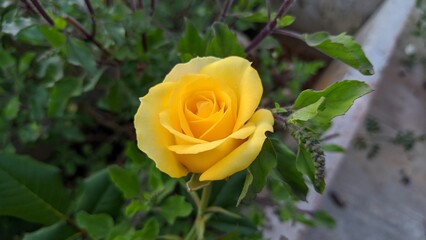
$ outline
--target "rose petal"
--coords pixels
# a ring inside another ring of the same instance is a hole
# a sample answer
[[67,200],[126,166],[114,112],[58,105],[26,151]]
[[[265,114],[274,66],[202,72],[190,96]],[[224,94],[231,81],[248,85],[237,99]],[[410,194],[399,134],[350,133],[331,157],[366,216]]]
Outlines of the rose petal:
[[274,120],[272,114],[269,110],[261,109],[256,111],[252,117],[249,122],[256,124],[256,129],[252,136],[245,142],[239,146],[233,151],[228,155],[201,174],[200,181],[204,181],[219,180],[223,179],[235,173],[245,169],[253,162],[258,155],[262,148],[265,138],[266,140],[265,132],[268,131],[273,132],[273,128]]
[[168,111],[164,111],[159,114],[159,118],[160,124],[172,134],[175,136],[176,143],[179,144],[197,144],[204,143],[207,141],[186,135],[183,133],[178,131],[172,126],[171,125],[169,121],[170,120],[169,113]]
[[192,145],[173,145],[169,146],[169,149],[174,152],[178,154],[196,154],[202,152],[208,151],[216,148],[222,144],[229,139],[245,139],[249,137],[255,130],[255,126],[253,123],[249,123],[244,126],[244,127],[228,136],[226,138],[210,142],[201,143]]
[[216,61],[220,60],[220,58],[212,57],[198,57],[191,59],[189,62],[175,65],[171,71],[167,74],[163,82],[178,81],[183,75],[193,73],[199,73],[200,69],[206,65],[207,65]]
[[201,152],[197,154],[176,154],[176,158],[191,172],[198,173],[202,173],[207,170],[213,166],[219,161],[227,156],[231,152],[246,140],[240,139],[235,139],[229,138],[220,145],[213,149],[209,151]]
[[174,134],[172,134],[160,124],[160,113],[169,103],[169,97],[176,84],[173,82],[157,84],[149,90],[148,94],[141,98],[141,103],[135,116],[134,123],[136,130],[136,135],[139,148],[149,156],[156,164],[157,168],[166,173],[172,177],[177,178],[187,175],[188,171],[175,157],[173,153],[168,148],[169,145],[175,144]]
[[238,101],[238,112],[233,131],[237,130],[249,120],[255,111],[260,102],[263,90],[261,80],[256,70],[251,67],[251,63],[245,59],[237,57],[230,57],[216,61],[203,67],[200,71],[201,74],[205,74],[213,77],[218,81],[231,87],[237,95]]

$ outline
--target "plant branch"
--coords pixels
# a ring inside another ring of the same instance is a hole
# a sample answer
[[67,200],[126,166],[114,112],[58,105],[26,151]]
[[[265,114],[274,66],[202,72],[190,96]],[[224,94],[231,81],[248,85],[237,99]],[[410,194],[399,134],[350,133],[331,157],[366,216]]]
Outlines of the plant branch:
[[84,0],[86,6],[90,16],[92,30],[90,36],[90,38],[94,38],[96,34],[96,22],[94,16],[94,11],[92,6],[90,0]]
[[150,7],[150,13],[149,11],[150,16],[152,16],[154,12],[156,5],[156,0],[151,0]]
[[280,17],[282,17],[288,10],[294,1],[295,0],[284,0],[279,8],[276,16],[273,20],[268,22],[265,26],[245,49],[245,52],[248,53],[250,52],[258,46],[262,40],[270,34],[272,33],[272,32],[275,28]]
[[292,37],[296,39],[303,40],[302,34],[292,31],[288,30],[280,29],[276,29],[271,33],[276,34]]
[[32,4],[36,10],[36,11],[48,24],[52,26],[54,25],[54,21],[53,20],[47,13],[44,9],[42,5],[40,4],[38,0],[30,0]]
[[66,16],[65,19],[80,32],[83,34],[84,38],[84,40],[91,42],[106,55],[110,56],[111,55],[109,51],[104,48],[94,37],[74,18],[69,16]]
[[224,5],[221,12],[220,16],[219,21],[222,22],[225,20],[227,13],[228,12],[230,7],[232,6],[233,2],[233,0],[227,0]]

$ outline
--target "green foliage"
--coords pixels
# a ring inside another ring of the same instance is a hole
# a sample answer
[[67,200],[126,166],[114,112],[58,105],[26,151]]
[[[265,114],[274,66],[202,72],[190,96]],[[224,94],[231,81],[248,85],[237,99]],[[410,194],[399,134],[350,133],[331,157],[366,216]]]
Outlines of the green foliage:
[[0,186],[0,215],[13,216],[29,221],[46,225],[65,219],[66,212],[69,205],[69,200],[67,191],[62,184],[60,178],[59,169],[36,161],[28,157],[19,156],[12,154],[0,153]]
[[316,116],[310,119],[310,123],[320,128],[325,129],[329,127],[331,119],[337,116],[344,114],[352,105],[356,99],[372,91],[371,88],[364,82],[353,80],[346,80],[335,83],[321,91],[306,90],[301,93],[296,100],[293,107],[298,110],[294,114],[301,110],[301,109],[313,104],[317,104],[322,97],[326,98],[321,105],[320,110]]
[[137,176],[134,172],[127,170],[124,169],[118,166],[111,166],[109,169],[109,175],[112,180],[118,189],[123,193],[125,198],[129,198],[136,197],[139,195],[139,181]]
[[365,75],[373,75],[374,73],[373,66],[365,56],[362,50],[360,45],[349,36],[344,33],[336,36],[332,36],[325,32],[319,32],[311,34],[304,34],[303,39],[309,46],[314,47],[329,56],[337,59],[343,62],[356,69],[361,73]]
[[76,214],[76,223],[80,228],[85,230],[90,237],[90,238],[95,240],[100,239],[105,239],[108,234],[109,230],[113,227],[114,223],[112,217],[106,214],[95,214],[91,215],[83,211]]
[[188,203],[186,202],[184,197],[182,196],[172,196],[168,198],[167,198],[161,206],[160,208],[160,212],[161,214],[166,220],[169,224],[174,224],[174,223],[178,217],[184,217],[188,216],[191,212],[192,210],[192,206]]

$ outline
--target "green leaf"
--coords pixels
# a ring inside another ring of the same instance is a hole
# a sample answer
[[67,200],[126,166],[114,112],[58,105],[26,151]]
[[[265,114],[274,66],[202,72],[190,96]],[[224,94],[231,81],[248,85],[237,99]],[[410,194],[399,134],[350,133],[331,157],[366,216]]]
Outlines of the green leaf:
[[343,33],[337,36],[333,36],[326,32],[318,32],[311,34],[303,34],[302,37],[309,46],[314,47],[330,57],[337,59],[343,62],[356,69],[361,73],[365,75],[373,75],[374,73],[373,67],[369,60],[366,57],[361,47],[352,37],[347,35]]
[[19,96],[15,95],[10,99],[6,105],[3,110],[3,116],[8,120],[10,120],[15,119],[20,109],[20,103]]
[[80,66],[83,68],[92,76],[96,75],[97,71],[96,70],[96,63],[93,52],[92,51],[88,45],[88,43],[82,41],[74,38],[68,37],[66,40],[66,51],[68,62],[74,65]]
[[107,214],[94,214],[92,215],[87,213],[83,211],[82,211],[76,214],[76,224],[81,228],[87,231],[88,235],[93,239],[105,239],[108,234],[109,230],[111,230],[114,224],[113,220],[111,216]]
[[118,215],[121,205],[123,201],[121,192],[117,189],[110,179],[108,173],[108,169],[104,169],[90,176],[84,180],[83,185],[83,191],[81,197],[77,203],[76,212],[81,211],[85,211],[92,214],[101,213],[107,213],[113,216]]
[[191,22],[192,21],[186,21],[185,24],[185,31],[183,36],[179,41],[177,47],[180,54],[181,55],[181,60],[185,61],[188,57],[191,58],[198,56],[204,56],[206,49],[206,44],[205,40],[203,40],[195,27]]
[[66,218],[65,213],[69,204],[69,199],[68,194],[62,183],[59,169],[49,165],[38,162],[31,158],[12,154],[0,153],[0,215],[12,216],[23,219],[28,221],[47,225]]
[[29,68],[33,60],[36,55],[36,53],[32,52],[27,52],[20,58],[18,70],[19,74],[25,74],[26,72]]
[[158,222],[155,218],[150,218],[144,225],[142,229],[138,231],[136,231],[134,235],[133,234],[132,239],[137,240],[137,239],[152,240],[156,240],[160,232],[160,226]]
[[250,165],[249,169],[253,176],[253,183],[251,187],[255,193],[259,193],[263,188],[266,183],[267,178],[271,170],[276,167],[277,161],[277,156],[273,145],[271,141],[268,137],[263,144],[262,149],[260,153],[254,162]]
[[130,202],[130,204],[126,207],[125,212],[126,216],[132,216],[136,214],[136,213],[148,211],[149,206],[149,202],[148,201],[140,200],[134,200]]
[[318,193],[322,193],[325,187],[325,182],[323,178],[321,182],[318,187],[315,183],[315,168],[313,159],[311,153],[307,150],[303,144],[299,144],[299,148],[297,156],[296,165],[298,170],[304,174],[308,176],[315,189]]
[[206,53],[205,55],[209,56],[224,57],[233,56],[237,56],[244,57],[245,55],[244,49],[240,45],[236,36],[228,27],[228,26],[222,23],[215,23],[213,26],[213,36],[212,40],[208,43]]
[[356,99],[372,91],[368,84],[364,82],[355,80],[345,80],[343,81],[337,82],[323,90],[322,91],[306,90],[301,93],[296,100],[293,106],[294,109],[300,109],[315,103],[323,97],[326,97],[322,105],[322,110],[310,121],[321,128],[326,129],[330,124],[332,119],[335,117],[346,113]]
[[317,116],[320,111],[322,110],[324,101],[325,101],[325,97],[321,97],[319,100],[314,103],[295,111],[290,115],[288,120],[290,123],[294,123],[296,121],[307,121]]
[[57,30],[54,28],[49,26],[43,25],[38,26],[39,30],[49,43],[55,48],[62,49],[65,45],[65,36]]
[[111,166],[109,169],[109,175],[111,179],[119,190],[123,193],[125,198],[130,198],[137,197],[139,194],[140,186],[138,178],[136,174],[135,173],[125,169],[118,166]]
[[286,146],[278,140],[274,139],[271,139],[277,156],[277,165],[276,169],[281,180],[285,182],[291,189],[293,193],[297,197],[302,200],[306,200],[306,196],[308,192],[308,188],[305,183],[302,173],[297,169],[297,158],[295,154]]
[[23,239],[24,240],[49,240],[68,239],[73,236],[81,235],[80,234],[75,227],[68,225],[66,222],[62,221],[54,224],[50,226],[42,228],[34,232],[25,235]]
[[325,144],[321,146],[322,150],[325,151],[330,152],[334,152],[338,153],[345,152],[345,149],[342,147],[338,145],[334,144]]
[[98,70],[97,70],[96,74],[90,78],[88,82],[87,82],[83,88],[84,93],[85,92],[93,90],[101,77],[105,71],[107,69],[103,68]]
[[290,15],[286,15],[277,20],[277,27],[279,28],[283,28],[289,26],[295,21],[295,17],[294,17]]
[[336,223],[333,217],[329,215],[326,211],[316,211],[313,217],[313,219],[316,225],[323,225],[331,229],[335,227]]
[[55,17],[54,20],[54,26],[57,30],[61,30],[65,29],[67,25],[67,21],[63,18],[59,17]]
[[70,98],[74,95],[81,93],[82,80],[78,78],[66,78],[56,83],[50,92],[50,96],[48,108],[48,117],[59,117],[63,115],[68,103]]
[[192,174],[191,178],[186,184],[188,191],[193,191],[201,189],[207,186],[212,182],[208,181],[201,181],[199,180],[200,174]]
[[251,185],[253,181],[253,176],[249,169],[246,174],[246,176],[243,187],[237,201],[236,206],[238,207],[240,203],[246,196]]
[[191,213],[192,209],[192,205],[185,201],[185,197],[183,196],[172,196],[168,198],[167,198],[162,205],[161,204],[160,211],[161,215],[165,218],[168,223],[172,225],[178,217],[185,217],[189,215]]

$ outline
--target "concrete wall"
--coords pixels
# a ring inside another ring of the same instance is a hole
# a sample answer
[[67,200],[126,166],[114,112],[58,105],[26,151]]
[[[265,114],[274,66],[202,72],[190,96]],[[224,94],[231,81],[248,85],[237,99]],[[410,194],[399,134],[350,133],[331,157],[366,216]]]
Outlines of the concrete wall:
[[334,34],[343,32],[356,33],[357,30],[379,6],[384,0],[296,0],[292,7],[290,14],[296,17],[296,21],[293,25],[293,29],[303,32],[309,33],[317,31],[327,31]]

